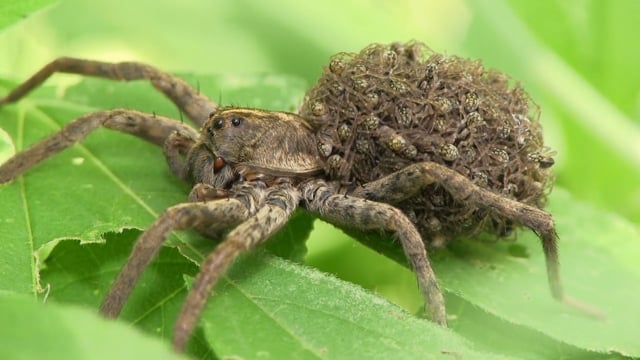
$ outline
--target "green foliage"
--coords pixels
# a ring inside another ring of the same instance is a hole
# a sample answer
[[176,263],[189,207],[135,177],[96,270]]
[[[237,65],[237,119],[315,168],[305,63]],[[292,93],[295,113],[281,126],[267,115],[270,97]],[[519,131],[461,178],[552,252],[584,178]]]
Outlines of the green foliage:
[[4,1],[0,2],[0,29],[1,29],[18,21],[27,17],[32,13],[58,1],[55,0],[25,0],[21,1]]
[[[55,54],[90,56],[100,47],[90,42],[73,44],[80,32],[102,47],[115,46],[104,35],[131,45],[129,52],[163,67],[188,69],[186,79],[214,99],[226,104],[294,111],[330,53],[357,49],[370,42],[417,38],[432,44],[435,50],[483,57],[489,66],[499,68],[522,80],[541,106],[547,138],[559,152],[557,170],[559,184],[550,197],[549,210],[554,214],[560,236],[562,274],[568,294],[604,310],[607,321],[595,320],[550,298],[539,240],[526,230],[518,233],[517,243],[464,240],[432,256],[437,275],[445,291],[451,330],[442,330],[350,282],[374,289],[414,312],[421,302],[411,272],[359,246],[335,229],[319,222],[308,237],[312,219],[300,212],[266,249],[241,258],[217,287],[188,351],[193,357],[402,358],[445,357],[492,358],[502,356],[527,359],[640,357],[639,328],[640,236],[639,231],[637,130],[630,126],[639,113],[633,97],[639,86],[633,78],[637,47],[622,45],[635,33],[625,26],[637,23],[633,2],[570,1],[562,7],[550,2],[479,2],[417,5],[417,10],[402,2],[392,10],[381,5],[353,32],[353,21],[364,9],[356,4],[342,5],[338,14],[332,1],[313,4],[312,16],[297,2],[288,2],[276,10],[259,2],[241,1],[236,5],[194,1],[177,16],[172,6],[154,5],[155,16],[144,16],[145,2],[116,9],[107,3],[70,0],[0,32],[0,47],[13,44],[14,53],[0,52],[1,95]],[[86,349],[121,348],[131,357],[171,356],[166,347],[126,326],[106,322],[78,307],[96,309],[140,232],[166,207],[184,200],[189,188],[170,175],[159,149],[134,138],[102,130],[0,189],[0,309],[1,358],[63,358],[53,351],[45,353],[25,343],[37,343],[46,349],[71,348],[66,355],[86,358]],[[0,108],[0,128],[7,132],[0,144],[0,160],[36,141],[81,114],[103,108],[125,107],[181,118],[176,109],[145,83],[120,84],[90,79],[68,88],[68,78],[59,76],[51,82],[63,85],[43,87],[18,104]],[[187,232],[175,234],[141,279],[121,318],[151,336],[169,340],[177,313],[199,262],[216,243]],[[25,33],[41,34],[55,51],[38,58]],[[399,250],[386,239],[358,237],[396,258]],[[265,71],[290,75],[207,75]],[[306,261],[312,268],[301,264],[309,237]],[[256,46],[247,45],[247,38],[255,39]],[[442,14],[455,15],[439,22]],[[336,273],[343,281],[325,274]]]
[[[318,358],[330,353],[346,354],[342,344],[362,344],[359,353],[387,354],[394,349],[406,350],[406,357],[449,350],[464,353],[483,346],[489,351],[502,351],[487,346],[469,324],[474,317],[490,316],[498,324],[494,329],[514,327],[526,332],[532,329],[566,353],[585,351],[607,352],[612,347],[625,354],[640,354],[633,336],[640,313],[629,312],[640,298],[628,285],[640,281],[640,274],[632,261],[639,255],[637,230],[617,216],[602,214],[577,202],[559,188],[552,195],[551,211],[555,214],[562,240],[564,275],[570,293],[605,310],[609,321],[599,322],[553,301],[548,293],[543,258],[536,236],[522,232],[518,243],[486,244],[471,240],[461,242],[434,257],[436,270],[451,302],[452,327],[480,344],[470,345],[456,335],[409,316],[400,309],[372,296],[366,291],[301,266],[259,254],[242,259],[218,287],[203,319],[204,334],[195,341],[194,352],[206,355],[208,345],[219,355],[241,354],[251,357],[263,352],[282,355],[286,350]],[[6,292],[30,293],[54,301],[97,307],[125,259],[138,232],[121,232],[124,228],[144,229],[164,208],[181,201],[188,189],[169,175],[159,149],[134,138],[99,130],[81,144],[43,163],[22,178],[0,189],[4,205],[0,215],[3,233],[9,234],[5,243],[1,288]],[[171,113],[170,107],[163,109],[163,99],[143,95],[153,93],[147,84],[120,85],[98,80],[88,80],[68,90],[64,99],[51,98],[49,88],[1,112],[17,120],[5,128],[17,142],[29,144],[61,127],[61,122],[104,106],[99,99],[115,102],[137,99],[136,108],[151,108]],[[200,261],[213,246],[210,241],[182,232],[172,241],[185,256],[166,248],[143,277],[121,317],[150,332],[168,338],[187,287],[181,275],[198,271],[193,261]],[[294,104],[302,90],[296,80],[280,79],[277,91],[262,76],[243,83],[261,98],[245,97],[245,101],[268,102],[273,94]],[[298,214],[295,222],[281,233],[278,249],[296,249],[308,230],[307,216]],[[201,88],[206,92],[224,85],[224,78],[198,76]],[[279,251],[282,256],[299,259],[300,249],[289,254]],[[240,97],[243,91],[226,84],[229,91]],[[33,263],[32,252],[37,251],[42,264]],[[104,233],[110,233],[107,245],[89,243],[102,242]],[[374,330],[398,328],[383,334]],[[36,292],[37,287],[48,288],[44,294]],[[251,341],[240,335],[253,333]],[[115,99],[105,95],[113,92]]]
[[[309,268],[258,251],[238,259],[233,268],[218,285],[201,321],[203,333],[197,333],[189,352],[201,358],[212,356],[209,347],[221,358],[233,357],[252,358],[267,356],[274,358],[345,358],[354,352],[369,358],[374,356],[412,358],[444,351],[454,351],[463,355],[487,358],[501,358],[490,353],[476,351],[474,345],[460,336],[429,322],[416,318],[400,308],[356,286]],[[104,296],[121,265],[126,259],[139,231],[128,231],[123,234],[109,234],[107,244],[81,244],[76,241],[62,241],[52,252],[40,280],[49,287],[46,300],[96,307]],[[184,299],[189,278],[185,282],[182,273],[192,277],[198,268],[175,249],[165,247],[140,281],[122,315],[122,319],[151,334],[170,339],[175,319]]]
[[0,294],[0,316],[3,320],[3,324],[0,328],[0,336],[3,340],[0,349],[0,358],[13,360],[22,359],[67,359],[71,360],[94,359],[139,359],[143,358],[164,359],[182,359],[187,358],[174,353],[167,344],[124,324],[106,320],[96,316],[93,311],[83,308],[54,303],[40,304],[27,296],[15,294]]

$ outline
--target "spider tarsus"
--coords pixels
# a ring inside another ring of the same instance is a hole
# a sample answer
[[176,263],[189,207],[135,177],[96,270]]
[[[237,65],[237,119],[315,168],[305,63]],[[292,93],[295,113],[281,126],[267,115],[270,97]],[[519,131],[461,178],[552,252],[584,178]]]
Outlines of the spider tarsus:
[[173,345],[176,350],[183,351],[196,325],[197,320],[205,305],[211,291],[213,287],[237,255],[247,250],[249,244],[243,244],[246,240],[235,237],[229,237],[219,245],[216,248],[205,260],[201,265],[201,269],[195,280],[193,285],[189,292],[176,322],[174,329]]
[[608,318],[606,312],[593,305],[588,304],[569,296],[564,295],[560,301],[569,306],[594,319],[601,321],[606,321]]

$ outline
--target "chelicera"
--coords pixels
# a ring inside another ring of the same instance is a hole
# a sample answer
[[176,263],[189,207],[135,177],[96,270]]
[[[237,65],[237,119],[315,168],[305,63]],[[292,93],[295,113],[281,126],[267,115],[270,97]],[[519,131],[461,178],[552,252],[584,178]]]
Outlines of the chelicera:
[[75,119],[58,132],[22,151],[0,166],[0,184],[10,181],[39,163],[79,141],[100,126],[130,134],[162,147],[171,172],[193,186],[187,201],[169,208],[139,237],[128,260],[105,299],[99,312],[108,317],[117,317],[139,277],[172,231],[191,229],[215,239],[230,229],[218,246],[204,261],[177,320],[173,342],[176,349],[183,351],[211,290],[235,257],[258,246],[286,224],[293,211],[300,207],[339,227],[364,231],[383,231],[395,236],[417,278],[427,313],[433,321],[446,327],[445,302],[427,255],[427,249],[442,246],[457,237],[483,231],[504,237],[518,224],[536,231],[542,241],[552,295],[563,302],[574,302],[563,293],[558,268],[557,238],[551,215],[541,209],[550,183],[549,169],[554,162],[543,145],[538,117],[530,114],[530,99],[519,85],[512,86],[504,74],[485,70],[479,62],[427,52],[420,43],[371,45],[357,54],[339,54],[333,58],[316,85],[308,92],[298,114],[220,106],[182,80],[143,63],[108,63],[63,57],[51,62],[1,100],[1,106],[18,100],[57,71],[126,81],[147,79],[199,127],[200,131],[176,120],[137,111],[121,109],[94,112]]

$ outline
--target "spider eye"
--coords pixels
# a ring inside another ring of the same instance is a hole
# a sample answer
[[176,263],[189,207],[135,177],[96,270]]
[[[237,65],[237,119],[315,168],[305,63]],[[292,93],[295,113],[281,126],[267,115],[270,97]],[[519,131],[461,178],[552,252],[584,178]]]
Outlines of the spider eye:
[[213,127],[216,129],[221,129],[223,125],[223,120],[222,118],[218,118],[213,124]]
[[231,119],[232,125],[236,127],[240,125],[243,121],[244,119],[240,117],[235,117]]

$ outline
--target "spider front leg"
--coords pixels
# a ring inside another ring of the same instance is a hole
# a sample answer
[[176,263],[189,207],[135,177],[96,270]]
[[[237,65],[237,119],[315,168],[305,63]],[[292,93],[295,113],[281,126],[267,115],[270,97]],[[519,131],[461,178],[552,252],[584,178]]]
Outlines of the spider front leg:
[[156,254],[172,230],[194,229],[204,232],[214,232],[237,225],[250,216],[262,202],[262,191],[251,187],[241,186],[237,191],[236,198],[203,203],[184,203],[170,207],[146,230],[136,242],[127,262],[114,282],[103,302],[100,311],[104,316],[111,318],[117,317],[121,311],[130,293],[144,270]]
[[174,334],[174,347],[179,351],[183,350],[195,326],[212,288],[237,256],[256,247],[267,239],[284,225],[296,207],[299,200],[299,194],[290,184],[285,183],[266,189],[261,182],[239,184],[231,189],[232,197],[204,203],[186,203],[169,208],[144,233],[136,243],[126,264],[109,291],[101,308],[101,312],[104,316],[112,318],[119,314],[135,284],[146,267],[155,255],[171,231],[178,230],[193,229],[207,233],[237,225],[204,261],[176,322]]
[[339,194],[332,188],[322,181],[312,181],[304,185],[302,189],[303,199],[306,204],[306,209],[319,214],[321,218],[340,226],[364,231],[375,230],[391,231],[399,240],[413,270],[417,276],[419,287],[425,301],[425,310],[430,313],[433,321],[443,326],[447,325],[446,317],[445,302],[427,255],[424,243],[420,235],[415,227],[402,211],[388,204],[372,201],[357,197]]
[[227,236],[204,261],[184,304],[175,326],[173,344],[176,350],[183,351],[201,313],[213,287],[238,255],[246,252],[261,244],[284,226],[297,206],[300,196],[298,191],[287,182],[265,189],[264,205],[256,213],[230,232]]
[[57,72],[105,78],[114,80],[129,81],[146,79],[150,81],[153,86],[174,102],[179,109],[200,126],[206,121],[210,113],[216,110],[218,106],[183,80],[173,75],[164,72],[150,65],[134,62],[111,63],[66,57],[61,57],[49,63],[4,97],[0,98],[0,106],[17,101],[39,86],[49,77]]
[[137,136],[157,145],[163,145],[171,133],[178,132],[197,139],[198,133],[188,126],[174,120],[165,117],[129,110],[118,109],[109,111],[99,111],[85,115],[65,125],[61,130],[38,142],[27,149],[16,154],[0,166],[0,184],[12,180],[40,162],[52,156],[82,140],[92,132],[102,126]]

